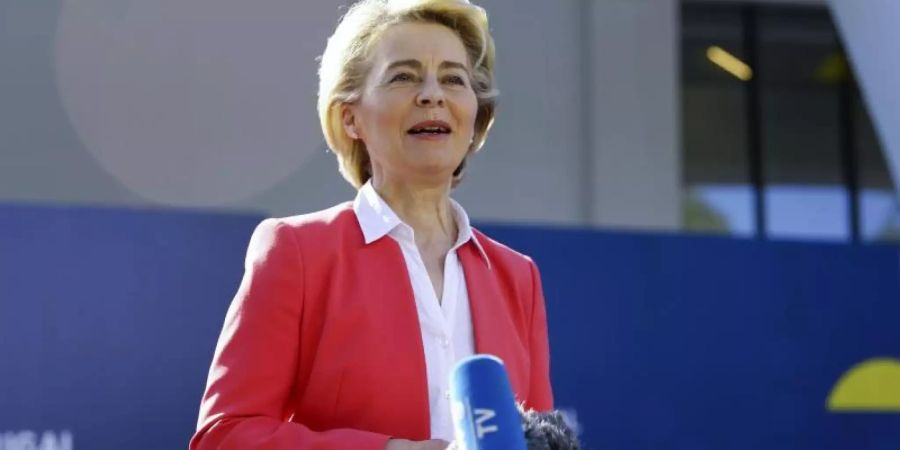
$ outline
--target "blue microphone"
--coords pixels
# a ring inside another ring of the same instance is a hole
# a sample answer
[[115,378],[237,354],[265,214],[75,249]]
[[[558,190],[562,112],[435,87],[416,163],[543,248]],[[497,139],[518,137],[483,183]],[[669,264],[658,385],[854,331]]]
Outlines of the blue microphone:
[[516,406],[509,379],[502,361],[496,357],[488,355],[475,355],[459,362],[450,375],[451,393],[451,409],[453,417],[456,443],[464,450],[526,450],[526,446],[521,416]]

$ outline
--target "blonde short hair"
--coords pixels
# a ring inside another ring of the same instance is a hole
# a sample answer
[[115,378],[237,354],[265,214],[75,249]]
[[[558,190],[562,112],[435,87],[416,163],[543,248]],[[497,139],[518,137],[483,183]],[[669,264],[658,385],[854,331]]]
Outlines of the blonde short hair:
[[[361,187],[371,176],[370,160],[364,142],[347,136],[342,123],[341,106],[346,103],[352,103],[360,99],[371,66],[370,53],[383,34],[390,26],[401,23],[433,23],[447,26],[460,37],[468,56],[473,78],[472,83],[478,102],[473,141],[469,151],[474,152],[481,148],[494,119],[497,91],[494,84],[494,70],[495,52],[493,39],[489,33],[487,14],[483,9],[464,0],[362,0],[350,7],[329,39],[321,59],[319,72],[318,111],[322,128],[328,147],[336,154],[341,175],[356,188]],[[454,174],[454,185],[460,180],[463,164]]]

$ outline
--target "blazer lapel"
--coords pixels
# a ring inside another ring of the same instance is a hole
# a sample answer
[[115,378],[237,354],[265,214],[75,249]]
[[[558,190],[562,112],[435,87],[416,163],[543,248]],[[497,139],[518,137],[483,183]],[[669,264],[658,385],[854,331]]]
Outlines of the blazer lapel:
[[381,324],[390,324],[393,340],[389,350],[393,364],[394,381],[409,393],[404,398],[398,398],[396,407],[407,410],[414,417],[407,417],[404,422],[406,436],[419,440],[429,439],[430,435],[430,424],[426,365],[414,293],[410,284],[407,267],[400,247],[392,238],[385,236],[369,245],[369,259],[362,264],[370,278],[366,284],[371,290],[370,295],[380,300],[377,307],[379,313],[374,315]]
[[470,305],[475,344],[475,352],[481,354],[490,354],[498,357],[504,362],[517,398],[523,401],[524,376],[528,373],[527,364],[522,358],[528,355],[521,344],[509,310],[510,301],[498,282],[497,273],[498,267],[489,268],[487,263],[473,243],[470,242],[460,248],[458,253],[463,266]]

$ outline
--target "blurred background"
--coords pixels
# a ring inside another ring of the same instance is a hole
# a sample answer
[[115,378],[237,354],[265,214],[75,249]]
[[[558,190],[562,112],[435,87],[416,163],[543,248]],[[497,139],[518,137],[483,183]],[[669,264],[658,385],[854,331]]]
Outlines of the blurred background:
[[[454,196],[486,233],[535,258],[542,271],[549,315],[553,380],[558,406],[578,421],[586,449],[894,449],[900,446],[900,120],[900,3],[893,0],[516,0],[484,0],[497,46],[500,105],[493,131]],[[247,241],[262,218],[316,211],[353,197],[322,137],[316,112],[317,59],[348,1],[237,0],[0,0],[0,449],[184,449],[193,431],[205,377],[226,308],[240,281]]]

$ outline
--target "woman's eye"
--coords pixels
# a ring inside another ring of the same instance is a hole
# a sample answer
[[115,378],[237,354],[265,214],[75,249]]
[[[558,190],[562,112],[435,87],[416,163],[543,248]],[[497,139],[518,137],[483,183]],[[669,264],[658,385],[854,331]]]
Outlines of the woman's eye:
[[413,80],[413,76],[411,74],[407,73],[398,73],[391,78],[390,82],[404,82],[411,81]]
[[461,76],[453,75],[445,78],[446,81],[455,84],[463,86],[465,85],[465,81]]

